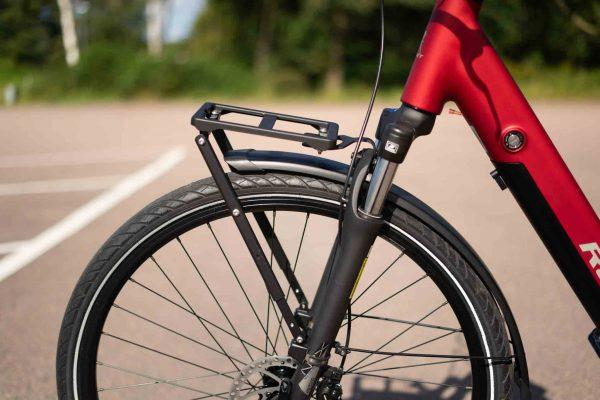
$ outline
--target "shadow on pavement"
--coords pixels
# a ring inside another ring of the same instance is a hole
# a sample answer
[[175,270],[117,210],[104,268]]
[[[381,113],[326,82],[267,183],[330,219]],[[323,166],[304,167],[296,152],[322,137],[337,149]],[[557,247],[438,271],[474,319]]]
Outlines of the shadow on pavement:
[[[361,376],[353,379],[352,391],[349,398],[353,400],[435,400],[443,399],[448,400],[462,400],[470,398],[469,392],[455,387],[468,385],[471,379],[468,376],[463,378],[453,377],[449,377],[443,384],[449,386],[436,386],[419,383],[411,383],[412,389],[408,392],[396,391],[392,390],[392,380],[388,379],[384,380],[384,386],[382,390],[370,389],[364,388]],[[550,400],[544,387],[531,383],[532,400]],[[517,394],[516,398],[520,397]]]

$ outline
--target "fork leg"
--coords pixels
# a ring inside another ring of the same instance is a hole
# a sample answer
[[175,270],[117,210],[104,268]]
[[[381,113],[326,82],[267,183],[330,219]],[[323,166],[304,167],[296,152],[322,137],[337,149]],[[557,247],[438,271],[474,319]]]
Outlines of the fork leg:
[[358,195],[369,169],[372,157],[363,157],[357,167],[357,171],[352,185],[349,202],[345,210],[338,251],[331,266],[332,272],[325,281],[324,297],[326,301],[319,302],[314,310],[313,325],[308,344],[308,354],[302,365],[296,372],[292,379],[293,385],[291,396],[291,400],[306,400],[313,390],[315,383],[327,362],[331,348],[346,312],[351,294],[361,270],[364,266],[369,251],[383,223],[383,219],[366,215],[360,212],[358,208]]
[[308,351],[302,366],[297,370],[292,379],[293,385],[290,400],[305,400],[312,394],[317,380],[327,366],[329,355],[362,270],[366,263],[369,252],[383,224],[382,211],[398,165],[402,163],[413,141],[416,137],[430,133],[436,117],[403,105],[396,113],[392,122],[383,127],[383,131],[378,136],[377,160],[362,208],[359,208],[359,195],[366,177],[369,172],[374,155],[372,150],[365,150],[353,176],[349,201],[346,207],[338,247],[333,248],[332,263],[328,262],[327,278],[321,283],[313,312],[312,328],[308,336]]

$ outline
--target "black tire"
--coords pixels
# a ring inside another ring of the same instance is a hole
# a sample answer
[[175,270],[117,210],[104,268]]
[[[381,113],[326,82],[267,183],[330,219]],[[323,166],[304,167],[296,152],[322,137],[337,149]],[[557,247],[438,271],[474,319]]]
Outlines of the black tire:
[[[139,266],[165,244],[206,222],[229,217],[216,187],[212,179],[204,179],[176,190],[153,202],[128,221],[107,241],[92,259],[76,286],[66,309],[59,337],[57,356],[57,383],[59,398],[65,400],[98,398],[96,379],[96,359],[102,330],[113,303],[126,282],[136,271]],[[485,356],[508,356],[510,351],[503,319],[492,297],[473,270],[445,239],[403,211],[388,204],[388,223],[380,235],[385,241],[401,248],[406,255],[425,271],[447,300],[459,323],[470,355]],[[245,211],[281,210],[308,212],[336,219],[341,186],[336,183],[309,177],[279,174],[244,176],[229,174],[230,178],[241,200]],[[486,360],[474,360],[470,363],[472,388],[470,392],[473,399],[509,399],[511,391],[510,366],[505,364],[492,365]]]

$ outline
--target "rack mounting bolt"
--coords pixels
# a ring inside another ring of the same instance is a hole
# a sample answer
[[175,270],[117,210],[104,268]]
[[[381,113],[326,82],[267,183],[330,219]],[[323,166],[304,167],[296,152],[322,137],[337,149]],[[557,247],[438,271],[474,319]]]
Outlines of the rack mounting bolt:
[[304,338],[303,340],[302,336],[298,336],[296,339],[296,341],[298,344],[302,344],[304,342]]
[[198,140],[198,142],[200,145],[204,145],[206,141],[205,142],[205,138],[201,136]]
[[239,209],[234,209],[232,212],[232,213],[234,217],[238,217],[240,214],[240,213]]

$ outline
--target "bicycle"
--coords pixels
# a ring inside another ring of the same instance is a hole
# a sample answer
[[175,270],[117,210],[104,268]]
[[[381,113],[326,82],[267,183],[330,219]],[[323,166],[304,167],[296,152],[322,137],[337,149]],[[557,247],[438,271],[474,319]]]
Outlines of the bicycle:
[[[481,0],[439,0],[435,6],[402,96],[402,106],[382,112],[374,142],[363,137],[377,90],[383,52],[383,5],[380,1],[382,36],[379,69],[365,121],[357,138],[338,134],[337,123],[207,102],[191,118],[199,133],[195,141],[212,175],[156,200],[123,225],[95,255],[74,290],[63,320],[57,353],[57,380],[60,399],[94,399],[107,396],[245,399],[340,400],[346,376],[359,376],[361,388],[381,379],[415,396],[415,387],[432,387],[435,398],[530,399],[527,363],[517,325],[505,298],[486,266],[460,234],[432,209],[391,182],[416,138],[430,133],[445,103],[454,100],[495,165],[492,176],[503,190],[508,186],[595,324],[589,340],[600,356],[600,221],[478,23]],[[316,156],[276,151],[234,150],[226,132],[244,133],[298,142],[320,152],[356,146],[349,165]],[[280,123],[299,125],[309,134],[277,128]],[[211,135],[231,172],[226,173],[210,140]],[[258,119],[258,124],[231,121],[235,115]],[[395,255],[382,264],[383,253]],[[403,328],[391,336],[390,326]],[[419,316],[408,318],[407,309]]]

